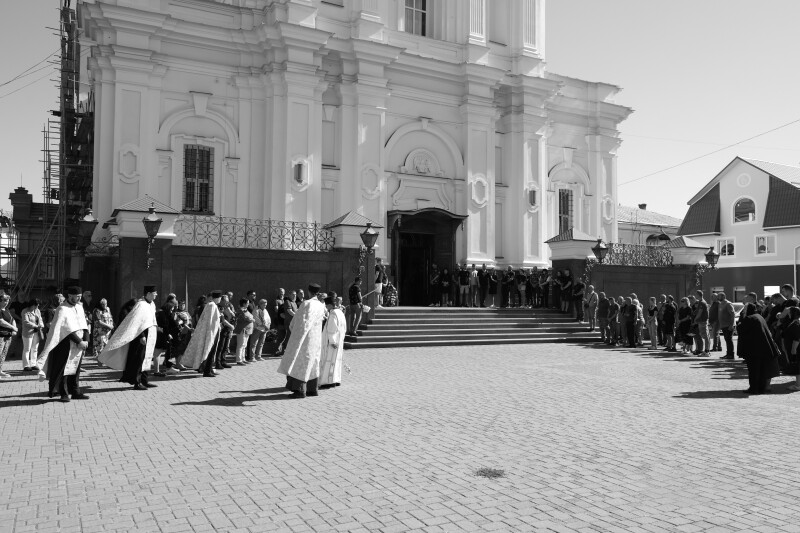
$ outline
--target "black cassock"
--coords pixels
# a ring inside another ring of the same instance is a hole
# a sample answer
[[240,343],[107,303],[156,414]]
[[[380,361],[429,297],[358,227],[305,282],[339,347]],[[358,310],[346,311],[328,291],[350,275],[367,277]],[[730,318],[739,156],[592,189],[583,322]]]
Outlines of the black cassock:
[[89,335],[83,330],[79,331],[71,333],[52,349],[47,359],[49,382],[49,397],[53,397],[57,393],[63,396],[71,394],[76,395],[80,394],[80,372],[81,370],[79,362],[75,375],[64,376],[65,367],[70,355],[71,343],[77,344],[85,340],[79,333],[83,332],[85,337]]
[[764,393],[770,379],[780,374],[778,359],[780,353],[778,347],[773,338],[763,317],[757,314],[752,314],[740,320],[738,327],[738,342],[737,351],[739,356],[745,359],[747,365],[750,387],[750,391],[754,393]]
[[149,329],[145,329],[142,333],[133,339],[128,346],[128,354],[123,372],[120,381],[133,385],[142,384],[147,384],[147,374],[142,372],[142,368],[146,352],[146,342]]

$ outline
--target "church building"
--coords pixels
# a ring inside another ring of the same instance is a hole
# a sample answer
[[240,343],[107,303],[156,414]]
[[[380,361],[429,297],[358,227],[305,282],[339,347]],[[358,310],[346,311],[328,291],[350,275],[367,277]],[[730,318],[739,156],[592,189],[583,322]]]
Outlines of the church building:
[[[349,213],[370,221],[381,231],[376,251],[401,286],[434,263],[451,267],[459,262],[518,267],[548,266],[550,253],[545,241],[572,228],[612,243],[618,241],[616,152],[620,144],[618,126],[632,111],[615,102],[619,87],[549,72],[545,59],[545,0],[78,0],[82,50],[88,50],[88,79],[95,105],[93,213],[101,222],[94,236],[126,235],[125,206],[142,205],[146,195],[169,207],[158,237],[176,244],[203,245],[195,232],[199,224],[216,219],[251,227],[267,222],[327,224]],[[260,248],[257,238],[237,247]]]

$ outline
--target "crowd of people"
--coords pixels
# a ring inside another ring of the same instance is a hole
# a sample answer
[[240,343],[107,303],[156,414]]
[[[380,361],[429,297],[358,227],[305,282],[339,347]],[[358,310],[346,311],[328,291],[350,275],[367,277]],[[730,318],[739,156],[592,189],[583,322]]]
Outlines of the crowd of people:
[[452,271],[446,267],[441,268],[436,264],[432,265],[429,280],[431,300],[429,306],[508,308],[543,308],[554,307],[565,311],[572,310],[574,299],[583,294],[576,292],[576,288],[584,286],[582,282],[575,282],[568,269],[553,271],[546,268],[540,269],[536,267],[515,269],[508,265],[505,270],[498,270],[493,266],[487,267],[485,263],[478,267],[474,264],[458,263]]
[[[709,357],[711,352],[723,350],[721,340],[725,340],[725,354],[720,358],[734,360],[737,354],[745,360],[750,378],[750,387],[744,392],[754,394],[768,392],[771,379],[781,374],[797,376],[796,382],[790,386],[790,390],[800,390],[800,359],[797,354],[800,343],[800,302],[791,284],[782,285],[779,292],[761,301],[754,292],[746,294],[744,305],[738,315],[724,292],[711,292],[711,302],[706,301],[702,289],[677,301],[672,295],[649,297],[646,304],[642,303],[634,292],[627,296],[609,297],[603,292],[596,293],[593,286],[589,284],[579,297],[576,283],[575,318],[580,322],[588,320],[590,332],[594,330],[596,323],[600,333],[599,342],[614,346],[641,347],[696,356]],[[738,334],[738,345],[734,346],[733,335]]]
[[[167,294],[160,307],[156,307],[158,295],[155,286],[145,286],[142,297],[125,302],[118,313],[113,314],[106,299],[102,298],[92,307],[92,293],[73,286],[63,293],[58,293],[43,307],[39,299],[27,300],[25,294],[19,290],[14,303],[8,294],[0,293],[0,380],[12,377],[2,369],[11,347],[17,341],[23,364],[22,375],[36,371],[41,381],[49,380],[49,396],[60,395],[62,401],[89,398],[80,389],[80,369],[85,357],[96,358],[98,366],[122,371],[121,381],[131,384],[135,390],[145,390],[157,386],[148,379],[150,375],[165,377],[194,369],[207,377],[216,377],[217,371],[235,366],[245,366],[265,359],[265,344],[275,340],[279,350],[274,355],[295,357],[313,337],[325,336],[325,343],[319,343],[316,359],[309,366],[302,382],[314,380],[314,388],[339,385],[341,381],[342,353],[347,326],[341,298],[333,292],[326,294],[313,284],[308,287],[308,298],[302,290],[288,291],[279,288],[272,304],[265,299],[257,300],[255,290],[236,301],[232,292],[213,291],[199,298],[193,310],[189,310],[185,300],[179,300],[175,294]],[[312,301],[322,307],[322,318],[316,332],[303,330],[308,321],[307,309]],[[360,305],[348,307],[361,309],[360,287],[354,296]],[[358,323],[354,316],[351,328],[358,328]],[[227,355],[234,355],[230,365]],[[297,387],[288,387],[293,393]]]
[[[192,310],[174,294],[168,294],[158,309],[156,287],[146,286],[140,299],[130,299],[114,316],[105,297],[92,306],[92,293],[73,286],[44,304],[18,291],[14,303],[8,294],[0,293],[0,380],[11,376],[2,367],[12,345],[16,342],[22,359],[22,374],[37,372],[41,381],[49,378],[49,396],[60,394],[63,401],[88,398],[79,388],[80,365],[84,355],[96,358],[98,365],[122,371],[121,380],[142,391],[154,386],[147,375],[166,377],[193,369],[211,378],[220,370],[264,360],[267,341],[276,343],[275,355],[283,358],[278,371],[287,375],[287,388],[297,397],[316,395],[319,387],[340,385],[343,347],[346,336],[356,335],[366,310],[365,297],[373,293],[375,306],[396,305],[396,292],[386,292],[388,281],[382,264],[377,264],[374,290],[362,296],[360,275],[348,288],[347,304],[333,291],[324,294],[316,283],[297,290],[277,289],[274,300],[258,299],[252,290],[237,301],[232,292],[213,291],[199,298]],[[800,302],[792,285],[784,284],[779,292],[760,301],[755,293],[747,294],[739,316],[724,292],[712,292],[708,303],[702,290],[679,299],[664,294],[641,301],[635,293],[611,298],[563,271],[507,269],[500,275],[493,268],[459,265],[454,273],[434,267],[431,283],[438,287],[433,305],[458,305],[472,307],[552,307],[599,331],[599,342],[609,345],[651,349],[705,357],[726,347],[723,359],[735,359],[734,334],[738,332],[738,355],[746,361],[751,379],[749,393],[759,394],[769,390],[770,379],[780,374],[798,376],[791,390],[800,390]]]

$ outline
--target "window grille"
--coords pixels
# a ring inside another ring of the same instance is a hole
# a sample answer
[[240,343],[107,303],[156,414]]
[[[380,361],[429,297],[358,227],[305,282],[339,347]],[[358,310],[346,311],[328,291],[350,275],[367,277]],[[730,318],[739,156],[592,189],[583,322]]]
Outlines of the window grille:
[[558,218],[559,234],[569,230],[569,229],[573,227],[573,190],[561,189],[558,192]]
[[735,256],[735,241],[732,239],[721,239],[717,241],[718,246],[717,246],[720,256]]
[[734,209],[734,223],[749,222],[755,221],[755,205],[754,201],[748,198],[742,198],[736,202]]
[[426,36],[427,8],[427,0],[405,0],[405,30],[406,32],[422,36]]
[[183,211],[202,214],[213,214],[213,148],[196,145],[185,145],[184,150],[184,194]]

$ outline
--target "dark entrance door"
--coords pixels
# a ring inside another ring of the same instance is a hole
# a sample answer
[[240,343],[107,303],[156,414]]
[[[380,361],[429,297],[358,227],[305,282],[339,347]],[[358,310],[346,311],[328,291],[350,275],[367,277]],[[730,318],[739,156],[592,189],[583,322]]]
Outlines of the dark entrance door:
[[389,225],[391,229],[393,266],[392,273],[395,277],[398,290],[399,304],[405,306],[426,306],[432,303],[433,290],[429,283],[433,265],[436,264],[440,269],[446,267],[452,272],[455,261],[455,233],[465,216],[457,215],[441,209],[430,208],[412,211],[389,211]]
[[431,301],[429,277],[433,253],[434,235],[414,233],[400,233],[400,246],[402,250],[400,257],[400,270],[402,274],[399,280],[399,292],[403,305],[414,306],[421,306],[428,305]]

